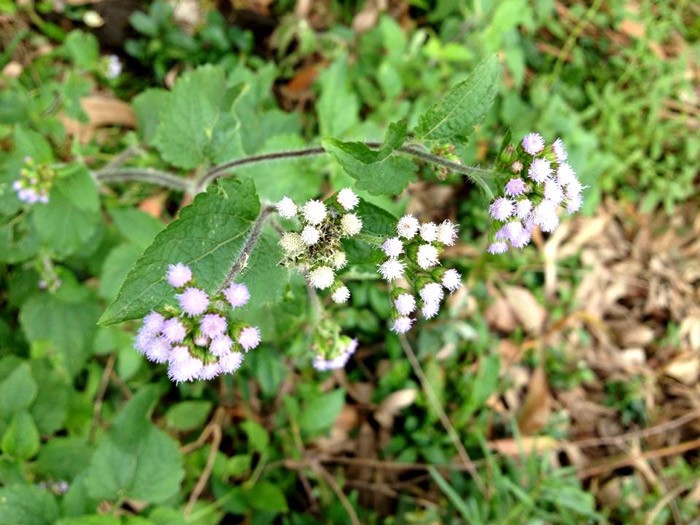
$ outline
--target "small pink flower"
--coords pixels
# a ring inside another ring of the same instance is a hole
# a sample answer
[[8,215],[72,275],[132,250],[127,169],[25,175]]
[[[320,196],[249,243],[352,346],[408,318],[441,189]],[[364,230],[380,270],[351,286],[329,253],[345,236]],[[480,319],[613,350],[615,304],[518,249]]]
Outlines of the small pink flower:
[[218,336],[223,335],[227,328],[227,321],[223,316],[216,314],[206,314],[201,318],[200,326],[202,333],[207,337],[212,339]]
[[535,158],[532,162],[528,170],[528,174],[530,178],[534,181],[538,183],[543,183],[548,177],[552,175],[553,171],[550,162],[545,159],[541,158]]
[[209,350],[213,355],[221,358],[229,354],[234,342],[232,340],[228,335],[222,335],[213,339],[210,344]]
[[512,200],[502,197],[495,199],[489,208],[489,212],[492,218],[498,220],[503,221],[507,219],[513,214],[514,210],[514,204]]
[[246,352],[257,347],[261,341],[260,332],[258,328],[254,327],[247,327],[242,330],[238,336],[238,341],[241,346]]
[[190,268],[182,263],[178,263],[174,265],[170,264],[167,274],[167,280],[172,287],[181,288],[191,281],[192,275]]
[[209,298],[205,291],[192,287],[191,287],[186,289],[183,293],[177,296],[182,310],[189,316],[197,316],[203,314],[209,306]]
[[526,135],[522,140],[522,146],[525,151],[529,154],[533,156],[541,152],[544,148],[545,143],[543,138],[540,134],[532,132]]
[[144,318],[143,325],[143,330],[149,333],[154,334],[159,333],[162,329],[165,319],[160,313],[153,311]]
[[502,254],[508,251],[508,245],[502,241],[498,241],[490,244],[486,251],[491,254]]
[[179,343],[183,341],[187,334],[185,326],[176,318],[172,318],[167,320],[166,320],[163,326],[162,332],[166,340],[171,343]]
[[250,300],[250,293],[246,285],[241,283],[231,283],[224,291],[225,296],[233,309],[244,306]]
[[241,365],[243,361],[244,355],[240,352],[235,351],[227,354],[219,358],[219,367],[221,373],[232,373],[236,371]]
[[527,191],[527,186],[523,179],[519,178],[512,178],[506,183],[505,188],[505,193],[510,196],[517,196],[521,195]]

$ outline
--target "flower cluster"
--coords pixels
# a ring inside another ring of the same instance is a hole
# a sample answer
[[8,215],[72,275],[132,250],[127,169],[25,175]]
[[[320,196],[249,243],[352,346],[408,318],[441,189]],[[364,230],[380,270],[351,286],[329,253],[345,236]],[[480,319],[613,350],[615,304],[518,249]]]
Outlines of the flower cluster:
[[313,363],[314,368],[320,371],[325,371],[344,368],[352,354],[356,351],[358,344],[357,339],[352,339],[346,336],[340,336],[331,353],[332,357],[317,354],[314,358]]
[[325,201],[310,200],[300,207],[289,197],[284,197],[276,206],[278,214],[285,219],[300,219],[300,230],[284,232],[279,242],[285,254],[285,265],[302,270],[311,286],[320,290],[329,290],[333,301],[337,303],[346,303],[350,296],[349,289],[336,277],[336,272],[344,267],[347,262],[341,243],[341,239],[356,236],[362,230],[362,221],[358,215],[352,212],[359,203],[359,198],[350,188],[344,188]]
[[325,371],[343,368],[354,353],[358,346],[358,341],[347,336],[341,334],[341,328],[333,316],[321,315],[313,325],[312,344],[311,346],[314,356],[312,363],[315,369],[321,371]]
[[181,263],[169,266],[166,277],[169,284],[179,292],[176,296],[180,308],[166,307],[162,313],[153,311],[144,318],[142,326],[137,334],[135,344],[136,349],[152,362],[168,364],[168,376],[175,382],[212,379],[220,374],[235,372],[242,364],[244,353],[257,347],[260,342],[260,333],[258,328],[235,322],[230,324],[221,305],[227,304],[234,309],[244,306],[251,297],[246,285],[232,282],[221,292],[211,297],[203,290],[195,286],[191,268]]
[[414,292],[398,286],[393,288],[391,293],[393,309],[391,329],[397,333],[404,333],[410,330],[415,320],[411,316],[419,307],[424,318],[429,319],[437,315],[444,295],[444,289],[451,293],[461,287],[461,275],[455,269],[445,269],[440,267],[439,256],[444,247],[453,246],[457,238],[457,226],[447,219],[440,224],[431,222],[421,223],[413,215],[406,215],[397,222],[397,236],[387,239],[382,245],[382,250],[388,258],[379,267],[379,272],[383,279],[392,284],[400,280],[406,281]]
[[495,221],[495,239],[486,250],[494,255],[504,253],[510,248],[522,248],[530,242],[533,229],[538,225],[543,232],[552,232],[559,226],[558,208],[563,205],[569,214],[581,209],[583,188],[572,167],[567,163],[568,155],[561,138],[547,146],[542,136],[536,133],[530,133],[525,136],[517,149],[512,146],[506,149],[501,160],[507,163],[507,168],[512,176],[504,185],[503,194],[492,202],[489,208],[489,214]]
[[20,178],[13,183],[13,189],[16,191],[18,199],[28,204],[33,204],[37,203],[46,204],[49,202],[49,193],[55,178],[55,171],[48,166],[44,165],[37,165],[30,156],[24,158],[25,165],[20,171]]

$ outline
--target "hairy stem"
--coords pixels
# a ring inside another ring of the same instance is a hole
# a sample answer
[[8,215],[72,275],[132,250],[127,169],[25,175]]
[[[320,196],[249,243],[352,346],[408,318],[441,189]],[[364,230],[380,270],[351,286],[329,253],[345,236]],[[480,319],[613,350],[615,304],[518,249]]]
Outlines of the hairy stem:
[[170,173],[150,168],[123,168],[121,169],[109,169],[97,171],[93,174],[96,181],[104,183],[113,183],[137,181],[149,183],[188,193],[193,193],[193,186],[192,181]]

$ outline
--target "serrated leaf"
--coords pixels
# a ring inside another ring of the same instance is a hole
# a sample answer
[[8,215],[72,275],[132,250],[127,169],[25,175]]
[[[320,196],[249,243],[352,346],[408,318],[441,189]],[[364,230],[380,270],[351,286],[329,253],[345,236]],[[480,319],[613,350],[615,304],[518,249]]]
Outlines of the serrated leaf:
[[0,489],[0,525],[54,525],[59,517],[59,508],[54,497],[45,490],[34,486],[15,485]]
[[102,325],[113,324],[145,315],[152,309],[167,303],[173,303],[174,291],[165,278],[168,265],[181,262],[190,266],[199,286],[211,293],[221,286],[229,270],[242,251],[260,207],[252,181],[248,179],[221,179],[218,184],[209,186],[207,192],[197,196],[192,204],[181,211],[180,216],[158,235],[151,246],[143,253],[127,276],[117,298],[108,308],[99,321]]
[[467,79],[454,86],[446,96],[428,109],[424,114],[419,117],[419,123],[415,131],[416,138],[426,140],[465,142],[475,126],[481,122],[491,106],[498,90],[498,80],[500,69],[496,56],[493,55],[480,63]]
[[412,160],[397,153],[395,149],[402,145],[406,137],[406,123],[402,121],[390,126],[383,146],[378,149],[371,149],[363,142],[345,142],[332,138],[324,139],[322,143],[325,150],[331,154],[341,165],[346,172],[357,181],[357,188],[375,195],[395,195],[404,190],[409,183],[415,180],[416,165]]
[[359,123],[358,115],[359,107],[357,96],[350,87],[348,76],[348,69],[347,56],[342,56],[321,73],[318,81],[322,90],[316,106],[318,116],[321,137],[341,137]]
[[218,162],[234,157],[241,151],[235,144],[238,133],[238,122],[232,111],[232,106],[244,88],[240,85],[228,89],[224,70],[219,67],[207,65],[185,74],[177,80],[171,93],[168,105],[160,114],[161,118],[153,143],[157,147],[164,159],[174,165],[184,169],[191,169],[211,160]]

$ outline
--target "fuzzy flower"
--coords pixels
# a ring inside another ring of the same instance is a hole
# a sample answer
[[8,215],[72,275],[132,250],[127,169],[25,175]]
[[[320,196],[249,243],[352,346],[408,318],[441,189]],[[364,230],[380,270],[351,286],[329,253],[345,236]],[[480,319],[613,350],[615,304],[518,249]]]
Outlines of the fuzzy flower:
[[438,240],[438,226],[432,222],[421,224],[420,229],[420,235],[423,240],[429,243]]
[[403,334],[407,332],[411,329],[414,320],[406,316],[397,317],[391,328],[391,330],[398,334]]
[[183,346],[174,347],[169,360],[168,373],[169,378],[176,383],[190,381],[197,379],[204,365],[201,360],[191,356],[187,348]]
[[330,359],[323,359],[323,357],[318,355],[314,358],[313,363],[314,368],[320,371],[325,371],[343,368],[347,363],[350,357],[356,350],[358,346],[358,341],[355,339],[351,339],[348,343],[341,351],[341,352],[337,357]]
[[340,223],[343,234],[351,237],[357,234],[361,231],[362,227],[362,222],[360,218],[355,214],[350,213],[342,216]]
[[443,299],[444,295],[443,289],[441,285],[437,283],[427,283],[419,292],[419,294],[424,303],[439,302]]
[[232,373],[236,371],[241,365],[244,357],[242,353],[237,351],[233,351],[235,352],[230,352],[223,356],[219,360],[219,367],[221,373]]
[[212,339],[212,340],[209,346],[209,351],[215,356],[221,358],[229,354],[234,342],[232,340],[228,335],[222,335]]
[[507,219],[513,214],[514,210],[514,204],[512,200],[502,197],[495,199],[489,208],[489,212],[492,218],[502,221]]
[[556,174],[556,180],[560,186],[564,187],[568,187],[570,184],[579,182],[573,169],[568,163],[563,163],[558,166]]
[[242,283],[235,283],[231,282],[229,286],[222,292],[233,309],[244,306],[250,300],[250,293],[246,285]]
[[438,241],[446,246],[452,246],[455,244],[457,237],[457,226],[449,220],[445,220],[439,225],[438,230]]
[[106,78],[111,79],[115,79],[121,74],[122,70],[122,63],[117,55],[112,54],[108,56],[107,68],[105,74]]
[[143,330],[150,334],[157,334],[162,330],[165,319],[160,313],[153,311],[144,318],[143,323]]
[[555,205],[559,205],[564,199],[564,192],[559,184],[555,180],[551,179],[547,179],[544,183],[544,198],[551,202]]
[[405,269],[405,264],[402,262],[395,259],[389,259],[379,266],[379,272],[383,279],[389,282],[393,281],[402,277]]
[[323,202],[316,200],[310,200],[305,203],[302,209],[302,214],[307,222],[312,225],[319,225],[327,217],[327,210],[326,206]]
[[532,210],[533,206],[532,202],[528,199],[523,199],[516,202],[515,207],[515,216],[520,219],[525,219],[529,215]]
[[203,290],[193,287],[189,287],[182,293],[177,296],[182,310],[189,316],[197,316],[203,314],[207,309],[209,305],[209,297]]
[[257,327],[247,327],[242,330],[238,336],[238,342],[241,346],[246,352],[257,347],[261,341],[260,332]]
[[406,293],[402,293],[395,299],[394,304],[398,313],[402,316],[407,316],[411,314],[416,308],[416,301],[413,295]]
[[571,214],[580,210],[582,206],[583,199],[581,193],[577,193],[572,195],[567,195],[567,207],[566,205],[567,212]]
[[305,246],[299,233],[295,232],[285,232],[280,239],[279,243],[285,253],[289,256],[295,256],[305,250]]
[[537,158],[532,161],[528,170],[528,176],[534,181],[538,183],[543,183],[548,177],[552,175],[553,171],[550,162],[545,159],[541,158]]
[[506,253],[508,250],[508,246],[505,242],[501,241],[497,241],[490,244],[486,251],[489,253],[494,255]]
[[220,366],[218,361],[204,365],[201,369],[197,378],[201,380],[210,380],[216,378],[220,373]]
[[196,346],[202,347],[206,347],[208,346],[210,342],[210,338],[204,335],[200,334],[201,335],[195,335],[193,341]]
[[386,256],[392,258],[396,258],[403,253],[404,249],[402,241],[398,237],[394,237],[386,240],[382,245],[382,249]]
[[522,140],[522,146],[525,151],[529,154],[534,156],[541,152],[544,148],[545,144],[543,137],[539,134],[534,132],[526,135]]
[[312,270],[309,274],[309,281],[312,287],[323,290],[329,288],[333,283],[335,279],[335,275],[332,268],[326,266],[322,266]]
[[176,318],[172,318],[165,321],[163,325],[162,332],[166,340],[170,343],[179,343],[183,341],[187,334],[185,326]]
[[305,226],[302,231],[300,238],[303,243],[308,246],[311,246],[317,243],[320,239],[320,233],[318,229],[313,226]]
[[518,160],[515,160],[511,165],[511,171],[514,173],[518,174],[522,171],[524,167],[522,162]]
[[335,290],[331,296],[331,298],[335,303],[340,304],[347,302],[350,297],[350,293],[349,289],[345,286],[341,286]]
[[419,247],[417,253],[417,263],[423,270],[427,270],[436,265],[439,264],[439,254],[437,249],[433,246],[429,244],[424,244]]
[[561,138],[557,138],[552,145],[552,150],[558,162],[561,163],[565,162],[569,158],[563,142]]
[[285,196],[276,204],[276,208],[279,215],[283,218],[288,219],[292,219],[297,215],[298,211],[297,205],[295,204],[293,200]]
[[535,207],[532,213],[533,221],[535,225],[540,227],[543,232],[552,232],[559,226],[559,219],[556,213],[556,205],[547,200],[544,200]]
[[163,337],[157,337],[152,339],[145,352],[146,358],[155,363],[164,363],[168,361],[170,349],[170,343]]
[[527,186],[523,179],[519,178],[511,178],[506,184],[504,190],[506,194],[513,197],[521,195],[527,191]]
[[434,317],[438,314],[440,306],[439,301],[432,301],[424,303],[421,309],[421,313],[425,319],[430,319]]
[[226,319],[222,316],[217,314],[208,314],[203,316],[200,322],[200,327],[203,335],[209,338],[214,338],[224,334],[228,327]]
[[167,274],[167,280],[169,284],[175,288],[181,288],[191,281],[192,275],[190,268],[182,263],[178,263],[174,265],[170,264]]
[[332,254],[331,259],[331,265],[334,269],[338,270],[344,268],[347,263],[347,257],[344,251],[337,251]]
[[462,286],[460,273],[454,269],[449,269],[445,271],[442,277],[442,286],[452,293],[458,289]]
[[359,200],[358,196],[349,188],[344,188],[338,192],[337,197],[338,202],[346,211],[350,211],[355,208],[359,204]]
[[410,215],[405,215],[398,221],[397,226],[397,231],[399,236],[411,240],[417,233],[421,223],[417,220],[414,216]]

